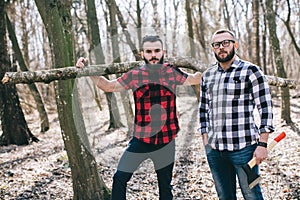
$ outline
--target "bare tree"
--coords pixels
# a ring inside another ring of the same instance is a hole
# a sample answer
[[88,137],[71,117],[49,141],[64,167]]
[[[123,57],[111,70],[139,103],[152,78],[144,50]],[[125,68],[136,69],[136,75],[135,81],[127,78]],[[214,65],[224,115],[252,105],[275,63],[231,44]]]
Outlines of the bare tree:
[[[41,124],[41,132],[44,132],[48,130],[49,128],[49,122],[48,118],[44,105],[42,98],[35,84],[34,83],[28,85],[34,99],[36,103],[36,107],[39,113]],[[12,47],[15,53],[16,59],[17,59],[21,70],[24,71],[28,71],[28,68],[19,46],[15,32],[9,19],[7,15],[6,17],[7,29],[9,33],[9,37],[12,43]],[[28,46],[24,48],[28,48]],[[29,55],[25,56],[28,57],[28,56]]]
[[[16,87],[14,84],[10,85],[4,85],[0,83],[0,119],[2,127],[2,134],[0,137],[0,145],[7,145],[12,144],[23,145],[28,144],[32,141],[39,141],[31,132],[28,127],[22,110],[20,104],[19,97],[17,93]],[[6,33],[6,21],[5,17],[6,13],[5,8],[5,1],[0,1],[0,77],[2,78],[5,72],[10,71],[16,71],[16,65],[12,65],[9,60]]]
[[173,24],[174,31],[172,33],[172,56],[176,56],[177,54],[177,48],[178,48],[176,39],[177,35],[178,18],[178,9],[180,1],[173,0],[173,5],[175,13],[175,16]]
[[194,41],[194,34],[193,27],[192,14],[191,10],[190,1],[186,0],[185,3],[185,8],[187,20],[187,24],[188,30],[189,41],[190,51],[191,57],[195,58],[196,55]]
[[[116,97],[114,93],[110,92],[107,92],[105,93],[109,109],[110,120],[109,129],[113,128],[117,128],[124,127],[124,126],[121,122],[120,118],[119,107],[117,106],[113,106],[113,102],[116,103],[117,103]],[[109,12],[107,12],[104,8],[102,1],[101,0],[102,7],[105,14],[106,24],[108,32],[107,31],[108,37],[109,39],[112,34],[110,33],[113,32],[114,32],[117,27],[112,27],[109,25],[109,21],[108,17],[110,17]],[[105,0],[107,6],[110,10],[111,3]],[[110,40],[107,39],[107,46],[110,47],[111,45],[109,43]],[[106,78],[109,79],[109,76],[105,75]],[[99,29],[94,31],[96,31],[98,30],[99,33]],[[111,57],[114,59],[114,56]],[[112,46],[112,50],[113,52],[113,48]],[[100,37],[100,33],[99,36],[97,37]],[[94,26],[93,28],[95,28]],[[109,49],[110,51],[110,48]]]
[[250,2],[246,2],[245,10],[244,8],[245,15],[245,19],[246,18],[248,22],[245,23],[246,29],[246,35],[245,33],[247,40],[244,42],[247,42],[246,45],[248,48],[247,55],[247,59],[248,59],[254,62],[255,60],[253,52],[253,50],[255,47],[256,42],[253,43],[253,39],[255,32],[253,32],[254,25],[253,23],[252,27],[250,21],[254,19],[248,19],[246,16],[248,16],[251,11],[249,7],[250,7],[251,3]]
[[163,1],[164,13],[164,23],[163,21],[164,29],[164,42],[166,51],[168,49],[167,34],[167,26],[168,24],[167,15],[168,17],[167,12],[167,4],[166,0]]
[[[262,55],[266,55],[264,56],[262,56],[262,67],[264,72],[267,73],[268,73],[267,68],[267,24],[266,15],[264,14],[262,15],[263,19],[263,29],[261,30],[262,32]],[[264,4],[261,2],[260,1],[260,6],[262,9],[262,13],[266,13]]]
[[[232,29],[231,27],[230,20],[230,16],[228,8],[227,1],[226,0],[222,1],[222,3],[223,5],[224,3],[222,11],[224,17],[225,23],[228,29]],[[222,9],[222,6],[221,7]]]
[[141,30],[142,26],[142,21],[141,12],[142,10],[140,4],[140,0],[136,0],[136,11],[137,19],[137,23],[136,28],[137,26],[138,39],[139,51],[141,51],[141,46],[140,46],[142,39],[142,34]]
[[[73,189],[74,194],[72,198],[80,200],[109,199],[109,193],[101,177],[99,176],[95,159],[92,153],[86,132],[81,109],[78,99],[78,92],[74,80],[65,80],[56,82],[56,98],[59,120],[62,132],[62,135],[67,153],[72,175]],[[48,34],[53,58],[54,66],[61,66],[61,67],[73,65],[74,59],[74,44],[72,32],[72,23],[70,15],[70,9],[71,1],[61,1],[49,0],[51,1],[35,0],[36,4],[43,21]]]
[[161,32],[161,26],[159,14],[158,7],[158,1],[156,0],[151,0],[151,2],[153,9],[153,25],[152,25],[154,29],[157,34]]
[[[190,2],[191,1],[186,0],[185,3],[185,8],[187,20],[188,34],[189,38],[188,36],[189,41],[190,51],[191,57],[195,58],[196,57],[196,53],[194,39],[194,32],[193,27],[192,12]],[[194,90],[196,94],[197,99],[200,95],[200,85],[193,85],[192,87]]]
[[123,34],[125,35],[126,41],[130,48],[135,58],[135,60],[142,60],[141,56],[140,55],[139,50],[134,43],[131,38],[132,38],[130,33],[129,32],[127,27],[127,23],[126,23],[122,14],[119,8],[116,4],[115,0],[112,0],[111,2],[115,8],[116,14],[118,18],[118,20],[122,29]]
[[[266,2],[268,27],[270,36],[271,46],[273,50],[275,58],[275,62],[277,71],[277,75],[281,77],[286,78],[286,73],[284,67],[282,58],[281,53],[280,45],[277,34],[276,29],[277,29],[275,12],[273,8],[273,1],[271,0],[267,0]],[[281,88],[281,99],[282,97],[281,106],[281,119],[287,123],[291,123],[292,121],[290,115],[290,96],[289,89],[287,88]]]
[[291,13],[291,7],[290,2],[291,1],[287,0],[287,4],[288,12],[286,20],[285,20],[281,18],[281,19],[286,27],[290,37],[292,41],[293,46],[294,46],[299,56],[300,54],[300,49],[299,42],[298,44],[294,35],[290,25]]
[[259,29],[260,25],[259,24],[259,16],[260,18],[259,11],[259,0],[253,0],[252,3],[253,21],[253,30],[254,28],[253,35],[254,44],[253,53],[254,57],[252,62],[259,66],[261,66],[260,59],[260,36],[259,38],[260,33]]
[[[125,33],[128,32],[129,33],[126,25],[130,23],[126,23],[118,6],[117,7],[117,16],[123,31],[126,37],[126,40],[130,47],[136,59],[136,60],[140,60],[140,56],[139,53],[141,50],[141,46],[140,46],[142,39],[142,15],[141,17],[142,11],[147,3],[146,1],[142,6],[140,0],[135,0],[135,6],[132,5],[132,1],[128,4],[129,8],[126,8],[126,9],[131,20],[129,21],[134,24],[130,24],[130,25],[134,25],[136,28],[137,36],[137,40],[134,41],[138,44],[138,49],[136,49],[136,48],[133,41],[127,37],[131,34],[129,34]],[[136,17],[132,14],[132,10],[131,9],[135,7],[136,8],[134,11],[136,15]]]
[[[113,62],[117,63],[121,62],[120,54],[119,49],[118,35],[117,26],[116,15],[118,15],[119,20],[122,26],[122,27],[127,39],[131,42],[131,48],[134,54],[134,55],[138,56],[137,53],[137,49],[133,44],[131,41],[130,36],[128,32],[122,15],[114,0],[109,1],[109,2],[106,0],[107,5],[108,3],[110,19],[110,23],[111,31],[110,29],[113,54]],[[132,129],[134,120],[132,108],[129,96],[128,91],[122,91],[121,93],[120,91],[123,106],[125,111],[125,115],[127,123],[127,126],[129,130],[128,133],[132,134]]]
[[204,2],[203,0],[199,0],[198,3],[198,13],[199,11],[198,18],[198,23],[195,24],[197,28],[196,29],[197,37],[200,44],[203,50],[198,52],[205,52],[201,55],[204,55],[204,62],[208,62],[208,53],[206,52],[207,46],[207,42],[205,40],[205,27],[207,27],[207,23],[205,22],[204,9],[203,11],[204,6]]

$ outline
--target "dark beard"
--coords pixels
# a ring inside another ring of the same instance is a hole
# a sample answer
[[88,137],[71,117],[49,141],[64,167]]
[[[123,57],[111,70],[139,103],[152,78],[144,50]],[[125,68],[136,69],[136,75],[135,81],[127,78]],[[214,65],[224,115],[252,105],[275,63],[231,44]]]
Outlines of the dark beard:
[[[159,61],[158,64],[163,64],[164,58],[164,54]],[[146,64],[149,65],[153,65],[151,64],[150,64],[148,60],[144,58],[143,58]],[[150,60],[151,62],[151,59]]]
[[235,54],[235,50],[233,47],[232,49],[228,55],[224,58],[220,58],[215,52],[215,55],[216,59],[221,63],[230,61],[234,56]]

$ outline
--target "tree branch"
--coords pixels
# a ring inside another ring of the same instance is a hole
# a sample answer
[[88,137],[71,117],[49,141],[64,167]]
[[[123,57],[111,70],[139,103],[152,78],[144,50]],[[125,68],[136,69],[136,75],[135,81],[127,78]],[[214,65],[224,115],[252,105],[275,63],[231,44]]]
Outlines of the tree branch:
[[[6,72],[2,80],[2,84],[28,84],[36,82],[40,82],[49,83],[56,80],[62,80],[78,78],[86,76],[96,76],[113,74],[124,73],[128,71],[133,68],[138,67],[145,63],[142,61],[136,61],[132,62],[128,62],[97,65],[91,65],[84,68],[71,67],[59,68],[47,70],[34,71],[18,72]],[[204,72],[209,66],[205,65],[201,63],[197,60],[193,58],[168,58],[167,61],[175,66],[180,68],[191,69],[197,71]],[[280,87],[287,87],[291,89],[296,89],[298,83],[294,80],[281,78],[280,77],[270,76],[266,75],[267,80],[269,85]]]
[[21,72],[7,72],[2,79],[2,83],[5,84],[11,83],[18,84],[18,83],[29,84],[35,82],[40,82],[49,83],[56,80],[62,80],[78,78],[86,76],[95,76],[106,75],[111,74],[124,73],[135,67],[139,66],[144,63],[141,61],[139,62],[118,63],[108,64],[98,65],[92,65],[82,68],[78,68],[74,66],[61,68],[57,68],[48,70],[33,71]]

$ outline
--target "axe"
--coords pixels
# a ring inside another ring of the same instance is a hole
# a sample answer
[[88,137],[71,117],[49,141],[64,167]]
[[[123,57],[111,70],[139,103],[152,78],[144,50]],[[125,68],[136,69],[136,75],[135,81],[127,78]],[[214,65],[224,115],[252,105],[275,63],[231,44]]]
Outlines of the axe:
[[[248,163],[243,166],[242,167],[245,172],[247,175],[248,183],[251,190],[255,185],[257,185],[258,184],[261,179],[262,178],[251,169],[256,165],[256,159],[254,156]],[[271,142],[270,143],[267,148],[269,152],[269,150],[270,150],[280,141],[286,136],[285,132],[283,132],[280,134]]]

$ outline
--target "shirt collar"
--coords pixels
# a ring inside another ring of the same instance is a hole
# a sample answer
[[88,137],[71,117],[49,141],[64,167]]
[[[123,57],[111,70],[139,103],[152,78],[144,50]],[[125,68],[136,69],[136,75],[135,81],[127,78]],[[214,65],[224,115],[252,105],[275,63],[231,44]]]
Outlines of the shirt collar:
[[240,59],[236,54],[235,59],[231,65],[231,67],[236,68],[238,68],[238,65],[240,61]]
[[162,63],[164,64],[157,64],[153,65],[149,64],[144,64],[141,68],[142,70],[147,71],[161,71],[170,64],[166,63]]
[[[240,59],[236,54],[235,57],[235,58],[232,63],[230,67],[226,70],[225,71],[231,70],[235,68],[238,68],[238,66]],[[217,63],[217,68],[218,66],[217,70],[220,71],[224,71],[220,65],[221,64]]]

